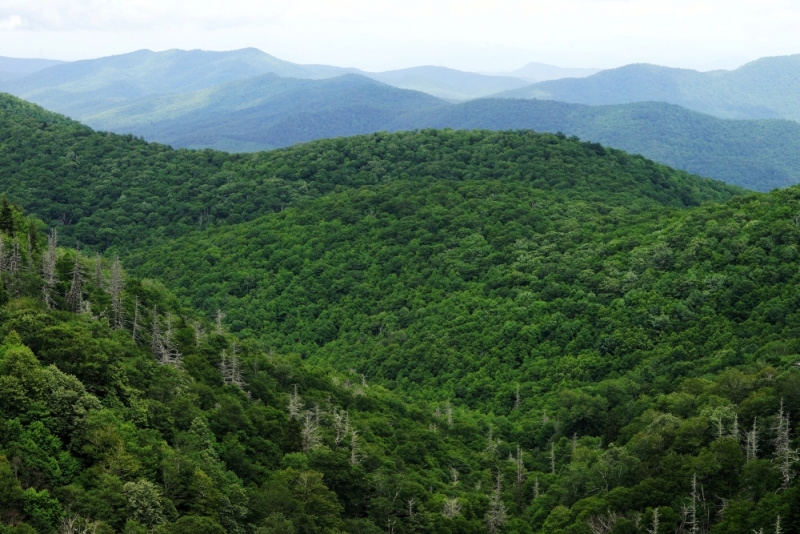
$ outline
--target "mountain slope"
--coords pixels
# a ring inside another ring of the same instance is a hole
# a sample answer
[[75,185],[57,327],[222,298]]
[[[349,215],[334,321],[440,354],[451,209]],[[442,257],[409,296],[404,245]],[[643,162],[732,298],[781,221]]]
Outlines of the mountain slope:
[[782,118],[800,121],[800,104],[794,96],[800,91],[800,55],[761,58],[732,71],[715,71],[704,73],[689,70],[639,64],[603,71],[587,78],[548,81],[498,95],[511,98],[538,98],[593,105],[606,104],[619,104],[644,101],[658,101],[671,103],[725,118],[748,119]]
[[[135,255],[138,272],[161,275],[186,301],[206,310],[225,309],[232,329],[280,351],[292,351],[342,369],[352,368],[397,389],[431,400],[450,398],[482,410],[511,410],[517,384],[526,399],[610,379],[666,372],[672,376],[702,377],[727,365],[759,361],[790,366],[799,360],[793,307],[798,279],[796,247],[800,234],[790,215],[800,210],[800,197],[794,189],[686,210],[668,209],[632,195],[624,203],[626,184],[622,179],[617,194],[600,185],[588,196],[567,187],[550,190],[522,181],[431,182],[394,182],[335,193],[242,225],[215,229]],[[602,430],[587,418],[584,429]]]
[[800,126],[796,122],[780,120],[742,121],[720,119],[669,104],[649,102],[611,106],[588,106],[543,100],[483,99],[457,105],[407,114],[387,125],[389,130],[424,128],[487,129],[529,129],[548,132],[561,132],[644,156],[671,166],[754,190],[764,191],[800,183]]
[[440,98],[457,101],[483,97],[496,93],[526,86],[528,82],[518,77],[479,74],[441,67],[429,66],[411,68],[377,73],[362,73],[371,78],[396,87],[424,92]]
[[[241,222],[341,188],[358,187],[393,179],[426,181],[431,175],[444,180],[537,180],[548,166],[559,167],[559,180],[567,173],[573,157],[585,165],[571,182],[543,184],[547,188],[581,184],[581,191],[590,192],[590,158],[603,147],[532,133],[413,133],[326,140],[272,152],[242,155],[211,151],[192,152],[144,142],[131,136],[98,133],[76,123],[59,124],[55,115],[52,121],[2,112],[0,116],[0,186],[51,225],[60,220],[73,223],[63,230],[83,243],[104,247],[175,237],[213,221],[217,224]],[[633,163],[627,173],[627,192],[669,205],[686,206],[723,199],[739,193],[740,189],[675,171],[635,156],[618,156]],[[611,160],[598,159],[604,187],[614,191],[614,181],[609,178]],[[521,159],[508,159],[504,152],[517,150]],[[563,150],[566,160],[547,161]],[[21,102],[16,98],[3,97],[12,104]]]
[[538,131],[561,132],[632,152],[640,153],[659,162],[747,188],[763,191],[800,183],[800,128],[788,121],[724,121],[674,106],[652,102],[615,106],[585,106],[537,100],[491,99],[451,105],[423,94],[378,85],[353,75],[340,79],[317,80],[284,78],[269,74],[236,81],[192,93],[147,96],[116,108],[87,116],[85,122],[98,129],[132,134],[176,147],[209,148],[233,151],[253,151],[281,147],[321,138],[381,131],[411,130],[421,128],[533,129]]
[[195,91],[231,81],[267,73],[303,78],[329,77],[344,74],[346,70],[319,66],[301,66],[275,58],[258,50],[251,48],[226,52],[169,50],[162,53],[143,50],[122,55],[72,62],[48,68],[2,86],[4,90],[59,112],[79,118],[118,106],[147,95]]
[[[173,150],[130,137],[102,134],[12,98],[0,116],[0,191],[29,197],[46,211],[71,206],[78,225],[67,219],[50,235],[3,195],[0,203],[0,468],[0,533],[52,534],[71,530],[133,534],[328,534],[427,533],[476,534],[490,530],[515,534],[679,532],[688,526],[711,534],[800,529],[796,420],[800,415],[798,318],[800,190],[749,194],[598,145],[549,134],[433,131],[321,141],[271,153],[240,156],[210,151]],[[96,244],[110,242],[136,272],[153,274],[182,293],[178,300],[156,281],[131,278],[114,261],[54,247],[57,235],[74,237],[79,226]],[[214,323],[184,304],[191,301],[214,313]],[[267,195],[286,202],[286,209],[261,203]]]
[[361,76],[351,75],[325,80],[304,80],[283,78],[270,74],[221,85],[198,93],[150,97],[136,101],[126,106],[88,117],[85,122],[96,128],[120,132],[129,132],[178,147],[207,147],[231,150],[260,150],[281,147],[320,138],[361,134],[382,130],[393,118],[412,111],[428,110],[446,103],[421,92],[402,90],[375,82]]
[[0,56],[0,83],[21,78],[27,75],[45,68],[63,63],[62,61],[42,59],[14,58]]
[[95,114],[124,106],[133,101],[149,96],[192,92],[235,81],[266,74],[303,79],[325,79],[352,73],[361,74],[397,87],[418,90],[449,99],[464,100],[524,86],[526,82],[518,78],[485,75],[458,71],[441,67],[423,67],[378,73],[374,73],[323,65],[302,65],[284,61],[252,48],[223,52],[171,50],[160,52],[142,50],[125,54],[56,65],[15,80],[6,80],[0,86],[3,90],[83,121]]

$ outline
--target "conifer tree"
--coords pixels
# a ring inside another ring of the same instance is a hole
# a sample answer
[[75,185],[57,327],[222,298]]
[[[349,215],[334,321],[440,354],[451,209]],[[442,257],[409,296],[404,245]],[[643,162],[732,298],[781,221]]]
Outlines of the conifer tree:
[[13,211],[6,195],[4,194],[0,200],[0,231],[11,237],[15,237],[16,230]]

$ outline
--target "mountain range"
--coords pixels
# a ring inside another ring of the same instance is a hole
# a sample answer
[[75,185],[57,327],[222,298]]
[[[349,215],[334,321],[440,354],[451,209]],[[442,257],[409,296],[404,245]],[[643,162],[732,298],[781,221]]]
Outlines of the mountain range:
[[[42,60],[7,60],[19,69],[39,70],[2,84],[3,89],[104,130],[132,134],[176,147],[203,148],[250,152],[277,148],[321,138],[434,127],[443,128],[533,129],[538,131],[559,132],[641,154],[672,166],[759,191],[800,182],[800,164],[797,157],[800,134],[795,119],[793,97],[800,74],[799,56],[760,59],[733,71],[700,72],[647,65],[634,65],[593,73],[593,69],[566,69],[533,63],[505,76],[477,74],[438,67],[421,67],[376,73],[319,65],[301,65],[284,61],[252,48],[228,52],[182,51],[153,52],[145,50],[118,56],[52,65]],[[568,76],[576,76],[528,85],[527,76]]]
[[6,81],[17,79],[52,66],[64,63],[60,61],[44,59],[33,59],[13,58],[0,56],[0,83]]
[[215,85],[269,73],[284,77],[306,79],[321,79],[355,73],[402,88],[425,91],[448,100],[465,100],[526,86],[529,82],[525,79],[508,76],[485,75],[432,66],[373,73],[351,68],[344,68],[321,65],[301,65],[282,60],[253,48],[226,52],[170,50],[162,52],[143,50],[121,55],[58,64],[51,68],[43,68],[23,78],[6,81],[0,78],[0,88],[82,120],[92,114],[118,106],[146,96],[188,92],[209,88]]
[[635,64],[603,71],[585,78],[546,81],[523,88],[509,91],[497,96],[513,98],[537,98],[592,105],[619,104],[646,101],[658,101],[670,103],[724,118],[745,119],[759,119],[780,118],[800,121],[800,102],[795,96],[800,93],[800,55],[762,58],[731,71],[702,72],[644,64]]
[[145,97],[127,105],[88,117],[87,123],[99,129],[130,133],[177,147],[201,148],[206,147],[232,151],[267,150],[316,139],[378,132],[438,128],[509,130],[526,129],[571,135],[643,155],[668,165],[756,190],[768,190],[800,182],[800,124],[788,120],[738,121],[721,119],[668,104],[649,102],[611,106],[587,106],[543,100],[504,99],[481,99],[454,105],[420,92],[397,89],[355,74],[318,81],[284,78],[271,74],[231,82],[193,93]]

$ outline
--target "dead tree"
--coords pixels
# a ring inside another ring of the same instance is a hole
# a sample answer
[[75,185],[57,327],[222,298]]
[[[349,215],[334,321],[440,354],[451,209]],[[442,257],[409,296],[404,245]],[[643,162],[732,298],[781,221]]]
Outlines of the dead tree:
[[592,516],[586,519],[585,522],[593,534],[608,534],[613,530],[619,520],[619,516],[615,513],[609,511],[608,515],[600,515]]
[[162,365],[166,365],[178,368],[180,366],[182,355],[174,345],[172,327],[172,317],[168,313],[166,319],[167,325],[166,330],[162,332],[161,321],[157,311],[157,306],[153,307],[153,317],[151,331],[151,350],[157,362]]
[[332,411],[334,432],[334,443],[337,448],[350,431],[349,415],[347,411],[343,410],[338,410],[335,406]]
[[304,405],[303,401],[298,392],[297,386],[295,383],[293,393],[289,397],[287,409],[290,418],[295,419],[299,419],[302,410]]
[[490,498],[489,510],[486,515],[487,529],[490,534],[497,534],[498,530],[507,522],[507,510],[502,498],[502,484],[499,472],[496,479],[496,485]]
[[233,385],[243,390],[246,385],[241,373],[241,365],[236,345],[235,342],[229,355],[227,350],[223,350],[220,368],[223,378],[224,385]]
[[216,328],[215,333],[218,335],[223,335],[224,331],[223,327],[222,322],[225,317],[225,315],[220,308],[219,310],[218,308],[215,320]]
[[757,458],[758,450],[758,440],[759,442],[757,424],[757,418],[754,417],[752,429],[748,432],[745,433],[745,446],[746,460],[749,461]]
[[312,410],[307,410],[305,413],[303,427],[301,432],[303,440],[303,448],[304,452],[308,452],[321,444],[321,438],[318,424]]
[[99,253],[96,253],[95,258],[95,262],[94,283],[97,288],[103,287],[103,283],[102,262],[101,257]]
[[350,461],[351,465],[356,465],[360,464],[363,458],[360,452],[360,448],[357,437],[358,433],[356,430],[352,430],[351,435],[351,439],[350,444],[351,448]]
[[511,460],[514,464],[516,473],[515,478],[516,488],[518,492],[521,492],[524,483],[526,478],[525,469],[520,446],[517,444],[516,453],[517,453],[516,458],[512,457]]
[[[119,329],[123,327],[124,319],[124,315],[122,295],[123,289],[123,279],[121,261],[117,257],[112,264],[109,288],[111,299],[112,321],[114,329]],[[99,266],[99,255],[97,262]]]
[[135,343],[138,343],[139,327],[139,299],[137,295],[135,298],[134,315],[131,330],[132,328],[132,338]]
[[445,518],[451,519],[461,514],[461,508],[457,498],[455,497],[450,497],[445,500],[443,511],[442,513]]
[[783,399],[781,399],[778,420],[774,428],[775,434],[775,455],[776,467],[781,476],[781,490],[785,491],[790,487],[792,481],[796,475],[792,467],[794,463],[800,460],[800,456],[797,450],[791,447],[790,432],[790,421],[789,414],[785,412]]
[[[49,231],[47,246],[42,258],[43,295],[43,299],[46,305],[51,309],[55,304],[51,295],[58,282],[58,278],[56,269],[57,249],[57,230],[54,228]],[[0,240],[0,259],[3,255],[2,250],[2,240]]]
[[495,441],[493,437],[493,430],[490,425],[487,440],[487,446],[484,451],[493,454],[497,452],[498,441]]
[[80,262],[79,245],[76,245],[75,254],[75,259],[72,272],[72,278],[70,288],[65,296],[67,306],[69,310],[75,313],[80,313],[83,309],[83,294],[84,276]]
[[659,509],[655,508],[653,511],[653,515],[652,519],[651,528],[647,529],[648,534],[659,534],[660,517]]

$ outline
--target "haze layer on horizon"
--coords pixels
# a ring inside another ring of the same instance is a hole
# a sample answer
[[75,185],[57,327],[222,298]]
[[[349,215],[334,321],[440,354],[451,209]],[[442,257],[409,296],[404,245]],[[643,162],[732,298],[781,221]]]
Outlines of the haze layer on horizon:
[[703,70],[734,68],[757,57],[800,53],[796,28],[800,26],[800,0],[669,0],[661,3],[650,0],[415,0],[226,0],[0,0],[0,55],[73,60],[99,57],[145,48],[160,50],[173,48],[219,50],[254,47],[292,62],[328,64],[377,71],[431,64],[467,70],[499,72],[513,70],[533,60],[570,67],[609,68],[638,61]]

